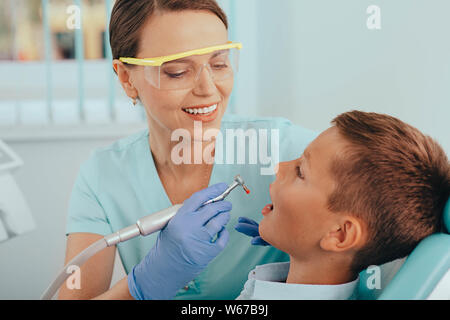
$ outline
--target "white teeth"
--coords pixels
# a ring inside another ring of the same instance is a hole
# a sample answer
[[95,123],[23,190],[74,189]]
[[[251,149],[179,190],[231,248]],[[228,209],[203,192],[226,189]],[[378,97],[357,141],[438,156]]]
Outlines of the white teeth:
[[184,111],[189,113],[192,114],[208,114],[216,110],[217,108],[217,104],[212,106],[211,106],[207,108],[195,108],[183,109]]

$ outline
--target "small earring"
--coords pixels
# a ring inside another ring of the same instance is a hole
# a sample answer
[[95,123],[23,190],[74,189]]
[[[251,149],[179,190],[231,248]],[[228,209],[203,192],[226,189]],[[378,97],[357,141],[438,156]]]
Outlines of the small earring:
[[133,107],[134,106],[138,105],[137,104],[137,99],[136,98],[132,98]]

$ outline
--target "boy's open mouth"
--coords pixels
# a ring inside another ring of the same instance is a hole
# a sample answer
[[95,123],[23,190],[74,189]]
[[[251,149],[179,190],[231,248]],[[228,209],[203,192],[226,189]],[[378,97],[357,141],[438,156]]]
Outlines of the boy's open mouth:
[[269,213],[273,210],[273,204],[269,204],[267,205],[262,209],[262,213],[263,215],[267,215]]

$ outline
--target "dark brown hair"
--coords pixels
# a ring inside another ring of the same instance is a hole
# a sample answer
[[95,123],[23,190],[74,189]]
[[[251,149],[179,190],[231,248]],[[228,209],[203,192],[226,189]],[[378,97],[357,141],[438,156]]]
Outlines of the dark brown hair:
[[118,59],[121,57],[136,57],[139,50],[139,43],[142,27],[155,12],[193,10],[202,10],[209,11],[218,16],[228,29],[228,21],[226,15],[215,0],[117,0],[112,11],[109,30],[110,36],[110,42],[113,59]]
[[357,111],[352,111],[338,116],[332,122],[349,144],[348,148],[334,160],[331,170],[337,185],[328,200],[329,210],[336,212],[348,212],[358,217],[366,223],[368,231],[367,243],[354,257],[352,272],[359,272],[371,265],[379,265],[408,255],[422,239],[440,230],[442,226],[442,212],[450,194],[450,164],[445,153],[438,143],[415,128],[391,116]]

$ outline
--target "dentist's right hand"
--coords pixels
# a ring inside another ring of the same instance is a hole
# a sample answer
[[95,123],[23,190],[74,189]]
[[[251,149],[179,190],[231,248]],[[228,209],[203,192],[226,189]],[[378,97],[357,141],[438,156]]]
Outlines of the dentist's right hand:
[[[203,271],[206,267],[225,247],[228,242],[229,234],[225,227],[229,220],[232,207],[231,203],[227,201],[221,201],[201,207],[203,203],[222,194],[229,186],[224,183],[219,183],[196,193],[186,200],[173,218],[159,234],[155,245],[141,262],[135,266],[128,276],[128,285],[130,293],[135,299],[144,300],[161,300],[172,299],[181,288]],[[217,234],[217,240],[213,240]]]

